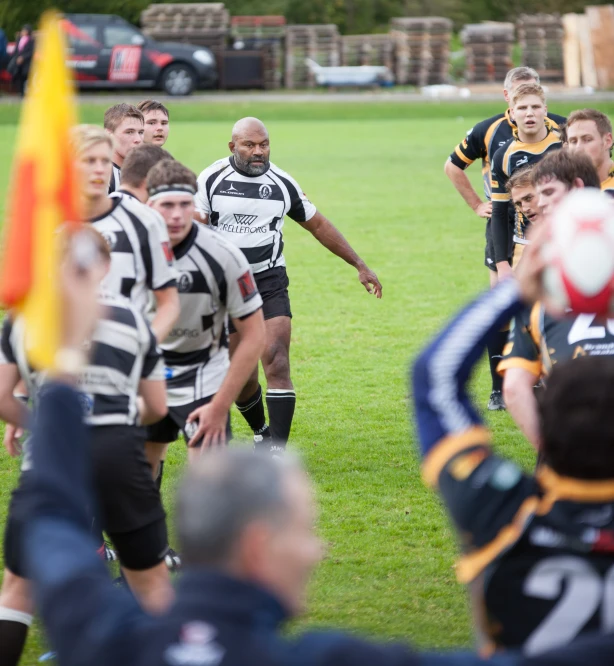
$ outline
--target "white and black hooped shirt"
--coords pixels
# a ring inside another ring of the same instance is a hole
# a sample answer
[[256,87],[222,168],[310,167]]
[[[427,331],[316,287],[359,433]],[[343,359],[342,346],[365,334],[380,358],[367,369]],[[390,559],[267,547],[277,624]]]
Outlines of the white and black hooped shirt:
[[296,181],[288,174],[271,163],[266,172],[258,176],[248,176],[234,165],[234,156],[220,159],[202,172],[198,179],[198,192],[195,198],[197,211],[209,215],[209,224],[244,253],[255,274],[271,268],[285,266],[282,230],[286,214],[296,222],[307,222],[316,214],[316,208],[307,198]]

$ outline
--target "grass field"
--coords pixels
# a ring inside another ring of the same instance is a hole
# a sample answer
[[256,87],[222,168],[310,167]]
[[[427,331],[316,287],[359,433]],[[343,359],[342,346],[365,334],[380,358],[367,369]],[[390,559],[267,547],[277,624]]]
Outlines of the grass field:
[[[483,265],[483,222],[471,213],[443,175],[444,160],[471,125],[498,110],[492,105],[309,105],[178,107],[167,149],[197,172],[226,153],[231,121],[247,114],[259,115],[269,124],[273,161],[297,179],[310,198],[344,233],[362,257],[377,272],[385,291],[381,302],[367,295],[352,269],[328,253],[293,221],[286,220],[286,251],[294,316],[291,360],[298,397],[290,448],[301,453],[315,484],[321,509],[319,528],[329,550],[312,583],[310,613],[298,623],[299,627],[332,625],[385,638],[402,638],[422,647],[470,646],[472,641],[466,594],[454,579],[456,539],[437,497],[422,485],[408,405],[407,370],[410,359],[453,311],[487,285],[487,272]],[[534,458],[506,414],[497,413],[488,419],[501,450],[529,468]],[[9,165],[16,134],[14,109],[0,109],[0,195],[8,189]],[[0,522],[3,526],[10,493],[17,479],[17,463],[0,450]],[[167,464],[164,491],[168,509],[185,460],[184,447],[176,443]],[[31,634],[23,664],[34,664],[45,647],[39,626]],[[486,404],[490,377],[482,365],[473,386],[480,406]],[[237,413],[233,417],[234,432],[245,439],[249,433]],[[81,117],[100,121],[103,108],[87,107]],[[481,170],[475,165],[470,171],[477,187]],[[552,109],[564,114],[573,107]]]

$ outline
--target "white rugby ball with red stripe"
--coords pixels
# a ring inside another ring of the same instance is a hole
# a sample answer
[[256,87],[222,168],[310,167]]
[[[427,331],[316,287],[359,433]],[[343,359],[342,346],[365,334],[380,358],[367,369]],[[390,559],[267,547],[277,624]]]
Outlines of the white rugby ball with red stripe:
[[547,264],[544,273],[544,287],[548,295],[556,305],[581,313],[594,313],[598,315],[612,315],[614,311],[614,204],[611,198],[595,188],[579,188],[571,191],[553,213],[549,221],[550,239],[544,249]]

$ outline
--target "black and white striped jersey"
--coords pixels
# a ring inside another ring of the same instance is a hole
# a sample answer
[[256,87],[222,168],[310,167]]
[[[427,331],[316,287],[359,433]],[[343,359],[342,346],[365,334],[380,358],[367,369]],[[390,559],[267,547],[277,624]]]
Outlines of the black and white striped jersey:
[[120,185],[121,172],[121,168],[114,163],[112,163],[112,172],[109,185],[108,193],[110,194],[114,192],[119,189]]
[[[104,313],[97,326],[91,340],[92,346],[89,363],[82,372],[77,383],[82,394],[86,421],[91,426],[114,425],[136,425],[138,416],[137,401],[138,390],[141,379],[162,381],[164,377],[164,366],[161,353],[154,336],[142,313],[124,297],[104,291],[99,296],[100,303],[104,306]],[[37,373],[28,366],[26,359],[22,318],[17,318],[14,323],[8,317],[4,321],[0,345],[0,364],[17,364],[20,374],[28,386],[31,398],[36,404],[36,395],[45,378],[44,373]]]
[[286,214],[296,222],[307,222],[316,214],[316,208],[307,198],[295,180],[272,163],[264,174],[257,176],[249,176],[235,167],[234,157],[230,156],[217,161],[201,173],[198,179],[198,192],[195,198],[196,208],[200,213],[208,215],[210,225],[243,251],[255,274],[274,267],[285,266],[282,230]]
[[247,260],[237,248],[207,226],[194,222],[190,233],[182,242],[174,247],[181,314],[167,339],[161,345],[166,366],[167,402],[169,407],[184,405],[214,394],[218,391],[226,375],[229,365],[226,324],[227,315],[234,319],[242,319],[256,312],[263,304]]
[[148,291],[176,287],[176,276],[173,264],[173,255],[167,235],[162,235],[159,215],[149,207],[130,197],[111,198],[113,208],[104,216],[90,220],[96,230],[102,234],[111,249],[111,267],[103,282],[104,289],[119,294],[129,299],[141,311],[146,310],[148,305]]

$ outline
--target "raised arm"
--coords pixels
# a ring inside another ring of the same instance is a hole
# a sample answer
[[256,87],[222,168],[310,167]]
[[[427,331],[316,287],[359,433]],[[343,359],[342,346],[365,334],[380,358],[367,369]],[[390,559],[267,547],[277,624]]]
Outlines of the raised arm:
[[[488,337],[501,329],[502,325],[523,307],[517,282],[511,278],[483,295],[456,316],[416,360],[413,375],[414,404],[421,452],[424,457],[423,476],[427,484],[438,487],[458,530],[463,536],[464,557],[457,566],[457,575],[460,581],[466,583],[474,579],[492,559],[500,553],[500,544],[496,539],[501,530],[511,525],[519,530],[538,503],[534,481],[509,461],[496,457],[489,448],[490,436],[468,394],[467,385],[473,367],[482,356]],[[505,483],[496,483],[499,477],[506,478]]]
[[[76,382],[75,376],[65,375],[61,381],[53,381],[39,390],[35,423],[32,434],[32,483],[23,546],[28,576],[33,582],[35,596],[50,640],[63,666],[137,663],[138,647],[132,637],[148,620],[128,592],[113,587],[104,564],[96,553],[97,545],[90,535],[95,502],[89,456],[89,432],[85,424],[80,394],[73,386]],[[99,313],[96,290],[107,266],[103,262],[87,271],[67,260],[62,272],[63,354],[65,368],[75,374],[84,364],[83,345],[90,337]]]

